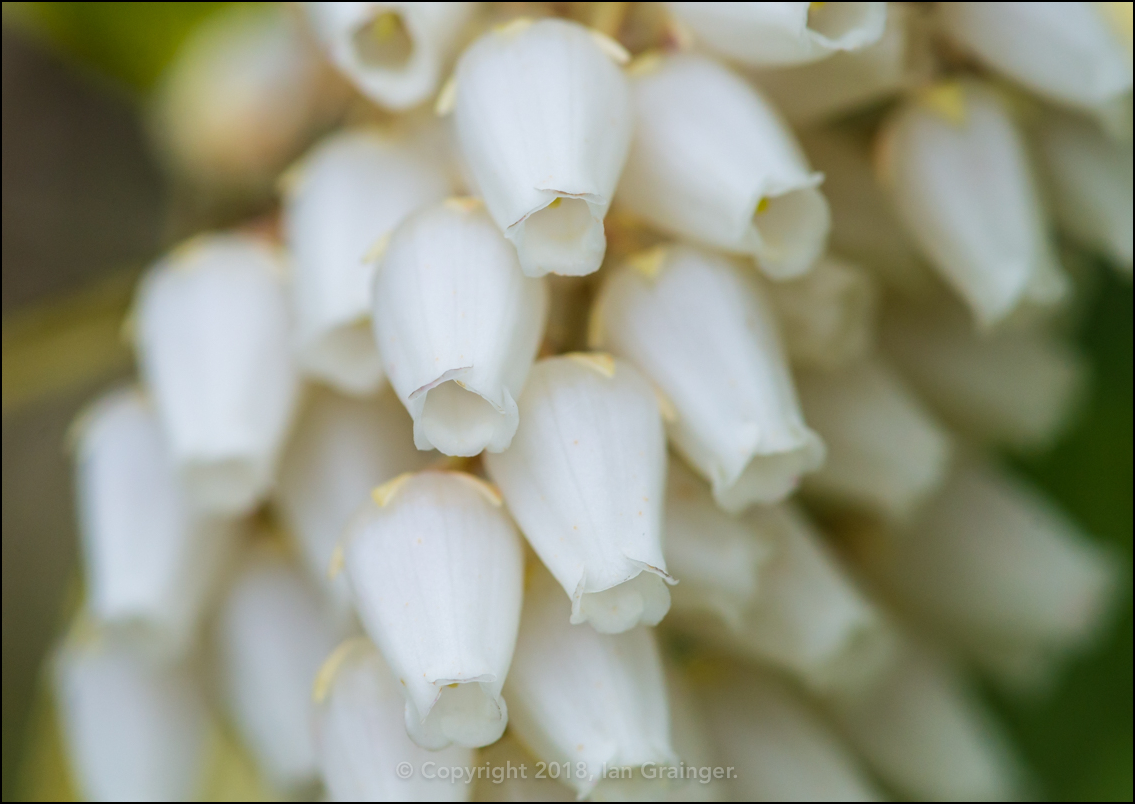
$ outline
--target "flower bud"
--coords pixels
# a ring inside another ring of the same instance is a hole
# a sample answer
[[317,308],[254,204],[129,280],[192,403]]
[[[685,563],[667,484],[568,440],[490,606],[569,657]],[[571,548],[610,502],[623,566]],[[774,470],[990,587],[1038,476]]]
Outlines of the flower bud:
[[[360,637],[343,642],[322,666],[314,686],[314,734],[321,773],[330,801],[468,801],[469,785],[445,779],[427,778],[423,773],[426,763],[448,768],[474,766],[473,752],[467,748],[451,746],[439,752],[429,751],[418,746],[407,737],[403,719],[404,699],[401,688],[390,669],[370,641]],[[400,768],[408,764],[412,772],[404,779]]]
[[296,792],[317,780],[318,767],[310,724],[311,689],[321,663],[334,648],[338,637],[321,610],[318,598],[297,573],[278,558],[266,555],[256,556],[236,580],[220,611],[216,636],[221,691],[235,725],[267,779],[282,792]]
[[626,57],[620,46],[574,23],[551,19],[534,22],[519,19],[484,35],[461,56],[456,72],[455,124],[464,159],[495,223],[516,248],[522,268],[527,276],[590,274],[599,268],[606,246],[603,223],[629,148],[632,122],[627,83],[616,63]]
[[853,698],[846,698],[833,702],[830,710],[850,744],[901,797],[937,801],[1019,801],[1019,766],[1000,730],[956,669],[943,657],[923,645],[907,644],[894,664],[869,690]]
[[548,305],[546,284],[523,275],[514,251],[474,200],[454,199],[414,215],[396,230],[377,270],[372,297],[374,331],[388,378],[414,421],[414,441],[419,449],[435,448],[447,455],[474,456],[483,450],[500,451],[510,444],[520,419],[516,403],[540,343]]
[[143,642],[163,656],[183,655],[195,640],[202,612],[235,536],[230,523],[195,512],[180,488],[166,444],[153,410],[137,390],[123,389],[102,397],[80,418],[76,460],[76,481],[89,611],[103,625],[140,630]]
[[1087,368],[1084,358],[1071,346],[1040,330],[1007,329],[990,334],[974,332],[969,321],[946,310],[928,311],[914,308],[907,312],[891,312],[881,323],[880,346],[918,392],[949,423],[979,438],[1023,448],[1044,448],[1061,432],[1083,391]]
[[779,322],[786,352],[792,362],[799,365],[827,369],[848,364],[863,357],[873,345],[878,290],[872,276],[857,266],[830,255],[820,258],[807,274],[798,279],[766,284],[765,289]]
[[708,58],[690,55],[648,58],[632,81],[632,98],[636,115],[635,136],[619,188],[619,203],[663,231],[732,253],[751,255],[770,278],[785,279],[805,273],[824,249],[829,229],[829,205],[817,188],[824,177],[810,169],[792,134],[771,106],[741,78]]
[[604,354],[577,353],[540,361],[534,366],[520,403],[526,414],[508,451],[484,456],[485,464],[527,540],[571,599],[571,624],[588,622],[601,633],[619,633],[640,624],[657,625],[669,608],[668,576],[660,542],[661,519],[666,467],[665,437],[656,397],[648,384],[630,365]]
[[[604,769],[676,764],[670,741],[670,725],[665,678],[652,631],[641,627],[616,635],[601,634],[591,628],[573,626],[567,618],[568,608],[551,577],[542,569],[535,566],[529,577],[516,652],[506,688],[512,705],[512,730],[542,761],[571,767],[570,778],[561,779],[580,795],[599,799],[625,785],[603,776]],[[654,796],[658,792],[649,781],[637,776],[622,793]]]
[[191,500],[205,510],[228,514],[243,513],[254,506],[267,493],[297,395],[298,383],[290,352],[289,317],[279,262],[274,252],[261,241],[245,235],[204,235],[181,246],[157,264],[143,280],[136,302],[136,341],[142,375],[153,398],[178,474]]
[[123,634],[73,633],[57,652],[54,662],[54,685],[61,730],[80,795],[88,801],[184,801],[196,798],[206,761],[209,714],[198,683],[185,666],[155,660],[145,645]]
[[878,143],[877,166],[903,224],[941,276],[967,302],[979,324],[990,328],[1023,305],[1051,306],[1063,299],[1068,282],[1053,254],[1024,146],[1010,118],[993,93],[972,82],[948,82],[926,89],[920,99],[904,106],[885,124]]
[[1132,271],[1133,253],[1133,160],[1131,143],[1119,144],[1108,138],[1095,126],[1084,120],[1067,115],[1049,114],[1036,126],[1035,137],[1042,163],[1049,185],[1049,196],[1059,227],[1074,239],[1105,254],[1130,276]]
[[839,52],[860,50],[876,42],[882,36],[887,16],[887,3],[878,2],[807,3],[801,2],[763,2],[707,3],[669,2],[667,6],[671,12],[692,29],[705,46],[717,54],[753,66],[788,66],[818,61]]
[[804,413],[823,438],[828,448],[826,463],[804,481],[804,491],[810,495],[874,510],[899,521],[911,515],[945,480],[952,453],[951,435],[938,423],[886,364],[872,359],[834,372],[806,371],[797,374],[797,384]]
[[441,79],[442,71],[452,56],[462,27],[478,7],[478,3],[454,2],[321,2],[304,3],[306,12],[331,61],[367,97],[380,105],[396,110],[403,110],[421,103],[433,95]]
[[1111,13],[1107,6],[1121,7],[1126,4],[1075,2],[1053,3],[986,2],[957,2],[938,6],[939,18],[946,34],[974,53],[982,62],[1047,99],[1063,105],[1090,110],[1098,110],[1118,101],[1132,90],[1131,11],[1127,7],[1126,15]]
[[630,259],[630,264],[608,279],[593,310],[595,342],[639,365],[674,408],[666,429],[678,450],[712,484],[718,504],[734,513],[753,503],[773,503],[793,492],[801,474],[815,469],[823,461],[823,443],[804,423],[777,333],[775,318],[756,283],[723,257],[685,246],[659,248]]
[[378,488],[351,522],[343,546],[344,565],[362,624],[381,651],[403,688],[406,729],[414,743],[434,751],[454,743],[468,747],[486,745],[500,738],[509,719],[501,691],[512,657],[520,615],[524,560],[522,544],[493,487],[465,473],[428,471],[399,477]]
[[393,394],[388,391],[371,401],[344,397],[324,388],[314,387],[282,459],[274,500],[284,522],[302,547],[304,561],[312,579],[328,592],[339,611],[346,613],[351,606],[345,577],[328,577],[333,554],[352,516],[367,499],[371,490],[402,473],[422,469],[435,454],[415,449],[409,417]]
[[[1098,632],[1116,590],[1119,569],[1110,553],[1091,541],[1034,490],[990,465],[970,463],[960,466],[939,496],[927,505],[916,522],[904,532],[877,544],[864,558],[869,571],[910,611],[928,620],[995,673],[1006,665],[996,659],[1013,656],[1026,657],[1029,674],[1040,680],[1062,654],[1083,646]],[[1033,680],[1008,678],[1009,682]]]
[[744,801],[877,801],[882,800],[850,751],[818,716],[783,683],[759,672],[731,667],[692,674],[711,733],[719,750],[720,763],[733,768],[735,794]]
[[339,134],[325,141],[297,168],[299,172],[285,199],[284,225],[294,271],[291,291],[297,330],[297,360],[304,371],[346,393],[367,394],[376,391],[383,383],[382,367],[369,322],[371,286],[376,265],[366,254],[382,236],[388,235],[409,214],[450,195],[450,183],[443,170],[408,143],[393,141],[373,132],[353,131]]

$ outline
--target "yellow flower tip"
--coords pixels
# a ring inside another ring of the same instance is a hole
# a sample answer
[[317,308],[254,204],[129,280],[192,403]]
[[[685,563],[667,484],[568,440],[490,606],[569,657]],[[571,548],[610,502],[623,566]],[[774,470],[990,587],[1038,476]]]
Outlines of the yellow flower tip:
[[377,261],[381,259],[388,247],[391,237],[391,232],[387,232],[376,240],[363,256],[361,261],[365,264],[369,264]]
[[375,40],[379,42],[384,42],[404,30],[404,24],[400,16],[395,11],[387,11],[378,15],[374,20],[371,25],[370,31]]
[[370,647],[370,641],[365,637],[355,637],[346,640],[338,645],[323,663],[319,669],[313,683],[312,690],[312,700],[316,703],[322,703],[330,692],[331,686],[338,672],[345,661],[357,652]]
[[614,359],[610,354],[602,352],[574,352],[564,355],[569,359],[608,378],[614,378],[616,365]]
[[468,214],[481,209],[484,203],[481,198],[472,196],[459,196],[447,198],[443,203],[446,208],[461,213]]
[[604,2],[592,4],[591,27],[600,32],[610,37],[615,37],[623,25],[630,6],[630,2]]
[[492,30],[493,33],[507,38],[517,36],[533,24],[534,19],[529,17],[519,17],[495,26]]
[[759,215],[764,213],[768,210],[769,206],[769,199],[766,197],[762,197],[759,201],[756,207],[755,213]]
[[562,202],[562,197],[558,195],[551,203],[547,205],[546,209],[553,209],[561,206]]
[[673,404],[665,394],[659,388],[654,388],[654,392],[656,397],[660,414],[665,423],[670,424],[675,424],[678,420],[678,414],[676,409]]
[[494,485],[474,475],[461,471],[453,471],[452,474],[457,478],[472,488],[494,507],[500,507],[504,501],[498,488]]
[[963,126],[967,118],[965,99],[965,90],[961,83],[956,81],[944,81],[933,85],[924,90],[918,98],[920,104],[934,113],[951,125],[957,127]]
[[401,474],[372,490],[371,496],[375,503],[380,507],[385,507],[391,500],[398,491],[402,485],[415,474],[411,472],[406,472]]
[[598,30],[592,29],[590,33],[593,39],[601,51],[619,65],[627,65],[631,60],[630,53],[618,42],[606,34]]
[[668,253],[668,247],[664,245],[658,245],[627,257],[628,266],[650,280],[656,279],[664,264]]
[[627,68],[627,74],[633,77],[642,77],[647,76],[656,72],[662,67],[664,58],[662,52],[657,50],[650,50],[643,53],[633,59],[629,64]]
[[455,105],[457,96],[457,77],[454,73],[445,83],[438,94],[434,109],[436,115],[440,117],[444,117],[452,111]]
[[329,563],[327,573],[328,580],[335,580],[343,568],[345,561],[345,553],[342,543],[337,543],[332,553]]

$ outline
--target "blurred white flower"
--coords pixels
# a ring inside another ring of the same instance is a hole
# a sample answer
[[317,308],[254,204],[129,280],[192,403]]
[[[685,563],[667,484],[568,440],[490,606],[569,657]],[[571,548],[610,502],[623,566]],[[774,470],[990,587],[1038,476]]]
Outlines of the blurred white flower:
[[524,558],[522,543],[495,490],[484,481],[462,472],[427,471],[400,476],[378,488],[354,517],[344,538],[342,557],[358,614],[367,632],[380,649],[403,688],[406,730],[417,745],[436,750],[452,744],[473,747],[490,744],[502,736],[509,714],[501,692],[512,657],[521,610]]
[[419,449],[435,448],[447,455],[473,456],[486,449],[498,453],[510,444],[520,419],[516,403],[539,345],[547,312],[547,289],[545,281],[524,276],[513,251],[475,199],[452,199],[411,216],[395,232],[381,260],[374,282],[372,301],[374,331],[388,378],[414,421],[414,440]]
[[423,102],[433,95],[440,82],[443,69],[452,57],[463,25],[477,10],[479,3],[465,2],[311,2],[303,4],[314,29],[335,65],[368,98],[383,106],[401,111]]
[[829,229],[829,208],[818,188],[824,177],[810,169],[791,132],[772,107],[741,78],[708,58],[691,55],[666,56],[648,55],[632,66],[632,98],[636,116],[634,140],[619,188],[618,203],[664,231],[733,253],[751,255],[766,274],[777,280],[805,273],[824,249]]
[[400,141],[371,130],[345,131],[324,141],[293,170],[298,171],[286,191],[283,220],[293,271],[291,290],[297,330],[297,359],[303,371],[349,394],[370,394],[383,384],[382,367],[369,321],[371,289],[376,262],[366,256],[372,247],[413,211],[448,197],[452,188],[443,168],[415,143]]
[[584,275],[598,270],[606,248],[603,223],[628,151],[632,122],[627,83],[614,59],[625,58],[620,46],[573,22],[550,19],[534,22],[519,20],[485,34],[463,54],[456,70],[454,121],[464,159],[495,223],[516,248],[526,276],[549,274]]
[[665,5],[684,23],[694,30],[701,41],[716,53],[753,66],[786,66],[818,61],[839,52],[860,50],[874,43],[882,36],[888,12],[886,2],[808,3],[804,2],[670,2]]
[[[474,756],[470,749],[454,746],[435,752],[419,747],[407,735],[404,723],[404,699],[401,687],[375,647],[363,636],[343,642],[320,668],[314,687],[314,735],[321,773],[330,801],[467,801],[471,792],[469,784],[425,777],[422,772],[426,762],[448,768],[474,766]],[[399,774],[402,764],[408,762],[413,772],[405,779]]]
[[264,242],[246,235],[214,234],[197,237],[168,254],[142,279],[135,305],[135,337],[142,377],[152,397],[180,478],[192,502],[208,512],[231,514],[248,512],[268,491],[297,397],[298,380],[291,356],[290,323],[280,261],[276,253]]
[[656,398],[650,386],[629,364],[598,353],[577,353],[540,361],[534,366],[520,403],[526,414],[508,451],[484,456],[486,466],[526,538],[571,599],[571,624],[587,622],[602,633],[622,633],[640,623],[656,625],[669,610],[670,600],[660,536],[666,465],[665,437]]
[[824,444],[804,423],[778,335],[775,317],[757,284],[722,256],[685,246],[665,246],[631,257],[625,267],[608,278],[593,309],[593,341],[639,366],[674,408],[666,428],[676,447],[712,485],[718,504],[736,513],[752,504],[777,502],[795,490],[801,474],[816,469],[823,460]]

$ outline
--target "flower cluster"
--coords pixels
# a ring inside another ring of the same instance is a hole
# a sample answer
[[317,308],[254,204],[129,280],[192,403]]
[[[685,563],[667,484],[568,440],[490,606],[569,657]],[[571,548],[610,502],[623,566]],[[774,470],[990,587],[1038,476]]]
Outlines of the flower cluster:
[[198,235],[168,252],[141,280],[128,332],[136,348],[140,383],[97,399],[74,428],[86,600],[52,665],[64,737],[81,792],[95,799],[182,799],[199,795],[218,721],[229,724],[273,792],[341,800],[460,800],[476,790],[413,770],[523,764],[569,769],[558,781],[494,774],[476,795],[508,798],[877,799],[880,785],[904,797],[981,800],[1017,794],[1025,771],[966,685],[973,669],[1015,688],[1039,686],[1098,630],[1119,577],[1112,557],[991,456],[997,446],[1041,447],[1055,436],[1077,396],[1084,366],[1058,333],[1071,291],[1048,217],[1071,243],[1100,251],[1129,275],[1132,267],[1131,4],[668,3],[518,4],[351,2],[227,10],[199,32],[172,67],[156,107],[163,152],[185,180],[229,194],[277,179],[281,201],[270,222]]

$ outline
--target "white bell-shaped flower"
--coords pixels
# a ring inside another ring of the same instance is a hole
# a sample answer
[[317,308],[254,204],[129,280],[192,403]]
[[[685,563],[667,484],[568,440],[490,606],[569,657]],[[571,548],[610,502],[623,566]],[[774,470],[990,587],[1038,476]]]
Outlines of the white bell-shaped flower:
[[695,32],[700,42],[717,54],[752,66],[786,66],[818,61],[839,52],[860,50],[876,42],[882,36],[887,16],[887,2],[808,3],[804,2],[667,2],[668,9]]
[[945,82],[926,89],[919,98],[903,107],[883,126],[877,152],[880,175],[906,228],[945,281],[967,302],[978,322],[986,327],[996,324],[1023,305],[1050,306],[1063,299],[1068,283],[1053,253],[1024,145],[1008,114],[995,94],[973,82]]
[[512,657],[520,617],[524,562],[523,545],[495,490],[482,480],[461,472],[427,471],[402,475],[376,489],[351,522],[344,540],[342,558],[360,620],[399,680],[405,697],[404,716],[406,729],[413,741],[424,748],[437,749],[453,744],[477,748],[500,738],[508,721],[508,710],[501,693]]
[[287,188],[283,220],[293,271],[291,287],[297,332],[297,361],[306,373],[350,394],[369,394],[383,384],[382,368],[370,323],[370,300],[375,262],[367,257],[369,250],[412,212],[446,198],[452,190],[444,169],[414,144],[389,138],[373,131],[357,130],[338,134],[325,141],[295,169],[299,172]]
[[981,61],[1047,99],[1065,105],[1088,110],[1101,110],[1132,91],[1131,8],[1125,3],[1061,2],[1045,3],[997,2],[956,2],[938,6],[939,19],[946,33],[976,55]]
[[571,770],[560,778],[580,795],[602,800],[608,791],[654,798],[661,791],[659,783],[638,777],[626,780],[609,777],[612,770],[638,769],[649,762],[658,767],[677,764],[670,742],[670,720],[665,677],[652,631],[642,626],[614,636],[568,623],[569,606],[556,587],[556,582],[542,568],[532,567],[525,592],[525,604],[513,665],[506,687],[512,710],[511,729],[541,761]]
[[267,493],[297,397],[298,382],[290,347],[290,320],[279,258],[265,242],[247,235],[204,235],[182,245],[157,264],[143,280],[136,299],[135,334],[142,376],[153,398],[178,474],[192,501],[206,511],[230,514],[248,511]]
[[766,284],[765,289],[778,319],[786,353],[794,364],[829,369],[851,363],[863,357],[873,347],[878,290],[872,276],[857,266],[831,255],[822,256],[807,274],[797,279]]
[[282,792],[299,792],[317,779],[319,769],[311,729],[311,690],[319,668],[340,639],[321,608],[319,598],[305,582],[304,577],[278,557],[266,554],[254,556],[236,579],[219,612],[216,637],[220,690],[234,723],[267,780]]
[[824,176],[811,170],[791,132],[768,103],[743,79],[708,58],[692,55],[646,56],[632,72],[632,97],[636,115],[634,139],[619,188],[619,204],[664,231],[731,253],[751,255],[770,278],[782,279],[804,274],[824,249],[829,229],[829,206],[818,188]]
[[989,334],[976,332],[964,315],[945,309],[933,310],[913,309],[892,311],[881,321],[880,346],[915,389],[948,423],[980,439],[1031,449],[1044,448],[1061,432],[1082,394],[1088,368],[1082,355],[1071,345],[1043,330],[1010,328]]
[[344,576],[329,577],[328,571],[336,548],[352,516],[367,499],[371,490],[404,472],[422,469],[437,453],[421,452],[414,446],[411,421],[393,393],[387,391],[374,400],[346,398],[330,390],[316,387],[312,389],[281,462],[274,502],[288,528],[302,548],[302,555],[311,577],[327,591],[341,612],[349,610],[349,592]]
[[79,794],[87,801],[187,801],[197,798],[206,762],[210,721],[207,706],[196,678],[182,665],[156,661],[147,647],[136,639],[94,631],[80,622],[55,655],[53,670],[55,698],[63,739]]
[[[459,746],[451,746],[439,752],[423,749],[409,739],[404,724],[404,699],[401,686],[373,644],[363,636],[343,642],[321,667],[314,686],[314,733],[321,774],[330,801],[467,801],[471,785],[460,781],[454,782],[430,772],[431,767],[468,768],[475,764],[473,751]],[[403,777],[403,769],[408,766],[411,772]]]
[[453,56],[463,25],[476,11],[480,3],[464,2],[304,2],[307,15],[332,62],[368,98],[390,109],[403,110],[423,102],[433,95],[441,80],[443,70]]
[[797,385],[805,415],[823,438],[828,450],[824,465],[804,480],[804,491],[811,495],[873,510],[893,519],[905,519],[945,481],[952,453],[951,435],[928,411],[886,364],[875,359],[835,371],[805,371],[797,373]]
[[730,769],[734,794],[744,801],[882,801],[881,795],[874,787],[852,753],[826,723],[784,683],[759,672],[732,667],[716,667],[693,673],[692,677],[710,731],[719,751],[719,763]]
[[1105,136],[1098,128],[1087,121],[1069,115],[1049,114],[1036,125],[1034,136],[1049,186],[1049,199],[1059,227],[1074,239],[1107,255],[1130,275],[1133,269],[1133,151],[1130,143],[1120,144]]
[[1020,799],[1020,768],[1003,735],[956,668],[944,657],[926,646],[905,644],[894,665],[869,689],[856,697],[834,700],[829,710],[852,746],[888,784],[904,797],[930,801],[1011,801]]
[[[759,69],[748,73],[761,90],[791,124],[803,126],[820,123],[882,101],[903,91],[924,73],[925,51],[921,39],[913,34],[909,20],[913,13],[909,7],[891,3],[886,11],[886,23],[881,37],[866,46],[835,53],[828,58],[794,67]],[[833,3],[831,10],[840,14],[839,5],[880,5]],[[780,5],[765,3],[736,3],[723,5]],[[699,7],[705,4],[685,4]]]
[[916,521],[902,533],[879,541],[863,558],[867,568],[908,610],[932,622],[981,663],[999,675],[1015,666],[1028,672],[1028,678],[1006,678],[1010,683],[1041,681],[1062,655],[1089,642],[1101,627],[1118,585],[1119,569],[1111,554],[1086,536],[1032,488],[988,464],[973,462],[961,465],[939,495],[926,506]]
[[588,622],[601,633],[619,633],[641,623],[657,625],[669,608],[668,576],[660,540],[666,461],[665,436],[656,396],[648,383],[630,365],[604,354],[577,353],[539,361],[533,369],[520,403],[526,414],[508,451],[484,456],[485,464],[527,540],[571,598],[571,624]]
[[673,407],[666,429],[675,446],[713,486],[716,500],[726,509],[736,513],[754,503],[772,503],[784,498],[796,488],[800,475],[817,468],[823,460],[824,444],[804,423],[777,331],[776,319],[756,282],[724,257],[686,246],[660,247],[630,258],[627,266],[607,279],[593,312],[592,335],[595,342],[639,366]]
[[603,222],[627,155],[633,120],[626,79],[617,65],[627,57],[619,45],[573,22],[548,18],[540,21],[518,20],[485,34],[462,55],[455,74],[454,121],[464,159],[495,223],[516,248],[525,275],[538,276],[550,273],[581,276],[598,270],[606,248]]
[[548,305],[546,284],[523,274],[515,253],[475,199],[453,199],[413,215],[396,230],[380,262],[373,286],[372,306],[374,331],[387,376],[414,421],[414,440],[419,449],[435,448],[448,455],[473,456],[484,450],[501,451],[510,444],[520,419],[516,402],[538,349]]
[[195,512],[180,488],[168,449],[153,409],[136,389],[122,389],[100,398],[78,421],[76,453],[76,483],[89,613],[100,623],[141,632],[145,642],[159,654],[169,656],[184,654],[196,637],[200,618],[235,536],[231,523]]

